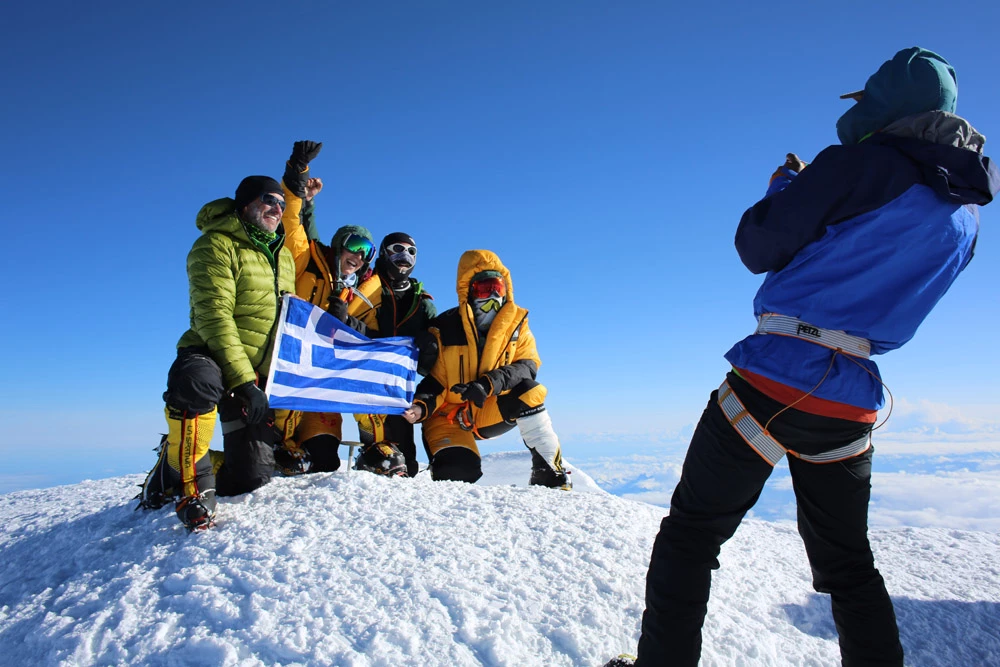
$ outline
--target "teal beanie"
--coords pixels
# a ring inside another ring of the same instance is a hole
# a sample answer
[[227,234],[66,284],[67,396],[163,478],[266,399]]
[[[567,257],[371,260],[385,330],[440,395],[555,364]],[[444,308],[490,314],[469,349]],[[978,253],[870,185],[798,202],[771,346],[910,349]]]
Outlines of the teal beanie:
[[867,80],[862,98],[837,121],[838,138],[845,145],[856,144],[869,135],[904,117],[925,112],[938,110],[955,113],[957,98],[957,80],[955,71],[945,59],[933,52],[917,47],[911,47],[900,51],[887,61]]

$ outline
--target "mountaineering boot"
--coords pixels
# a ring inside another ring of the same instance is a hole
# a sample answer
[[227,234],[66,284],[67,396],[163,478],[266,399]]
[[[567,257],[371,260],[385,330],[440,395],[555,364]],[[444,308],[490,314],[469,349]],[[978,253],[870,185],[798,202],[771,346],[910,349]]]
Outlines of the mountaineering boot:
[[564,490],[572,490],[572,484],[567,470],[555,470],[534,450],[532,450],[532,467],[529,481],[529,485],[534,486],[542,486]]
[[205,489],[214,489],[214,473],[206,455],[214,428],[217,413],[215,409],[203,414],[191,414],[166,406],[164,410],[169,432],[162,436],[157,451],[157,462],[146,478],[137,497],[141,509],[157,509],[182,496],[199,494],[199,484]]
[[524,443],[532,453],[532,470],[528,485],[537,485],[568,490],[573,487],[562,464],[560,443],[554,431],[547,411],[542,408],[530,414],[519,417],[516,422]]
[[633,667],[635,663],[635,656],[626,654],[622,654],[606,663],[603,667]]
[[184,497],[175,505],[175,511],[180,521],[189,531],[204,530],[214,525],[216,502],[214,490],[209,490],[199,495]]
[[407,477],[407,467],[405,457],[395,444],[387,441],[383,441],[368,445],[363,445],[356,456],[355,469],[368,471],[376,474],[395,477],[396,476]]
[[312,464],[311,459],[307,451],[301,448],[277,445],[274,449],[274,455],[276,470],[285,476],[294,476],[304,474],[310,472],[312,468]]
[[359,439],[364,446],[379,442],[390,442],[403,454],[407,464],[407,476],[414,477],[419,471],[419,463],[417,462],[413,426],[398,415],[355,414],[359,432]]
[[[175,508],[179,520],[190,530],[206,528],[211,524],[215,511],[215,487],[214,462],[209,449],[217,415],[216,408],[205,414],[192,414],[168,406],[164,409],[169,429],[161,444],[162,450],[158,464],[161,494],[159,501],[161,505],[172,499],[178,499]],[[156,490],[154,481],[145,495],[152,500]]]
[[140,493],[134,498],[140,501],[136,509],[156,510],[162,507],[175,498],[176,493],[173,487],[166,481],[167,471],[165,461],[166,457],[168,436],[163,434],[159,445],[155,450],[157,454],[157,462],[149,473],[141,486]]
[[295,476],[307,473],[311,471],[311,462],[306,452],[302,450],[295,451],[282,447],[277,447],[274,451],[276,469],[282,476]]
[[274,412],[274,428],[280,435],[280,439],[274,446],[275,470],[285,476],[293,476],[303,474],[311,471],[312,467],[309,455],[298,443],[296,437],[296,432],[302,421],[303,413],[299,411],[291,411],[277,408]]

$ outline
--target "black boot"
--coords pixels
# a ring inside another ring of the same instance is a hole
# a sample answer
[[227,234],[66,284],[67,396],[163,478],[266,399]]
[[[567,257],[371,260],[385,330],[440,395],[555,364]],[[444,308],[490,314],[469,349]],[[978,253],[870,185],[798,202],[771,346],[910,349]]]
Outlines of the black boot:
[[622,654],[605,664],[604,667],[633,667],[635,664],[635,659],[633,655]]
[[294,476],[307,473],[312,470],[312,462],[306,450],[297,448],[293,450],[282,446],[276,446],[274,449],[274,455],[276,470],[285,476]]
[[166,461],[167,435],[163,435],[157,450],[157,462],[147,476],[141,487],[140,493],[136,497],[139,503],[136,509],[156,510],[162,507],[174,499],[176,494],[168,481]]
[[367,471],[382,475],[394,477],[407,477],[407,467],[405,457],[393,443],[384,441],[362,447],[356,457],[354,469]]
[[529,485],[534,486],[542,486],[566,490],[572,489],[572,483],[566,470],[554,470],[549,465],[535,450],[532,450],[532,468],[529,481]]
[[180,521],[189,531],[204,530],[214,525],[214,520],[216,507],[215,490],[209,490],[197,496],[185,497],[178,501],[175,507],[175,511]]

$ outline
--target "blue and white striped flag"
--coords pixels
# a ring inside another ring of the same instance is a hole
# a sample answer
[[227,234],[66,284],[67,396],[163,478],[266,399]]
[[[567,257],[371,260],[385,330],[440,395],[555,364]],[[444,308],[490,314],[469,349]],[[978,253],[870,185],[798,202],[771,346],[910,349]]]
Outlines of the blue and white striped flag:
[[322,309],[302,299],[286,294],[283,298],[274,351],[266,387],[271,408],[318,412],[400,414],[412,404],[416,383],[417,349],[411,337],[384,338],[374,341],[361,335]]

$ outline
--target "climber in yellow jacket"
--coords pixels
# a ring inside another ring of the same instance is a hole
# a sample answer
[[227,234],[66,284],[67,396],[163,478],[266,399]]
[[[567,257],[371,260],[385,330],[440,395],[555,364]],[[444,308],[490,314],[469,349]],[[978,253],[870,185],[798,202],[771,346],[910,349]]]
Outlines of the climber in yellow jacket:
[[402,415],[411,423],[421,422],[424,444],[428,454],[433,479],[475,482],[482,476],[481,460],[476,441],[496,437],[516,426],[532,455],[530,484],[569,489],[571,484],[562,463],[560,444],[544,406],[547,389],[535,380],[541,361],[527,319],[528,311],[515,304],[510,273],[496,254],[487,250],[468,250],[460,258],[457,280],[458,307],[444,312],[430,323],[429,331],[438,347],[438,355],[429,375],[418,384],[413,405]]
[[[321,152],[322,142],[296,141],[287,164],[282,183],[288,206],[283,222],[286,235],[286,245],[295,263],[295,291],[298,296],[326,310],[362,334],[366,332],[366,325],[353,314],[371,303],[360,290],[362,282],[372,274],[371,267],[375,257],[375,246],[370,232],[362,226],[348,225],[339,228],[328,245],[309,237],[304,219],[311,218],[314,197],[323,189],[322,180],[310,176],[309,163]],[[274,423],[281,435],[281,443],[274,451],[277,469],[285,475],[336,471],[341,465],[338,449],[342,439],[342,415],[335,413],[328,413],[276,410]]]

